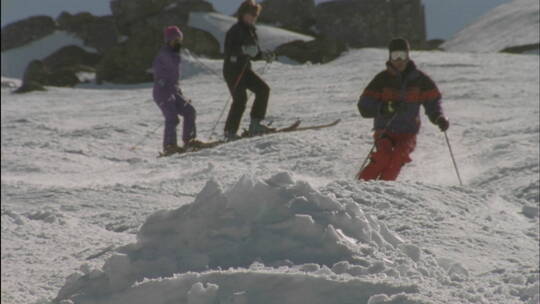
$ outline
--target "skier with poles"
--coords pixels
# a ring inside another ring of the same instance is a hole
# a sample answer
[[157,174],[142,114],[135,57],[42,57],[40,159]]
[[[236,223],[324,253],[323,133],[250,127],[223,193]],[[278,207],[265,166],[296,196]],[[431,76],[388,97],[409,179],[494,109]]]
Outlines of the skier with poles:
[[[363,118],[374,118],[374,132],[375,143],[372,149],[356,177],[360,180],[382,180],[391,181],[396,180],[403,166],[411,161],[410,155],[416,147],[416,135],[420,128],[420,106],[422,105],[431,122],[439,127],[443,133],[449,128],[449,120],[444,116],[441,104],[441,94],[436,85],[430,77],[418,69],[415,64],[410,58],[410,47],[407,39],[397,38],[391,41],[389,45],[389,59],[386,70],[379,73],[369,84],[361,96],[357,106]],[[369,165],[365,165],[369,158]]]
[[[206,144],[196,139],[196,112],[190,100],[186,99],[179,86],[181,57],[180,52],[183,40],[183,34],[177,26],[170,26],[164,29],[164,36],[165,44],[160,50],[153,63],[154,84],[153,91],[153,96],[154,100],[162,112],[165,119],[165,124],[163,144],[163,154],[164,156],[199,148]],[[184,144],[183,148],[178,146],[176,128],[179,123],[179,115],[183,117],[183,132],[182,139]]]
[[259,135],[270,132],[273,130],[260,122],[265,118],[270,91],[269,86],[251,69],[251,60],[263,59],[270,63],[276,56],[271,52],[262,52],[260,48],[255,25],[261,10],[261,6],[252,0],[247,0],[240,5],[237,14],[238,22],[232,26],[226,34],[224,51],[225,55],[223,70],[223,74],[231,94],[233,101],[226,122],[224,132],[226,140],[235,140],[239,138],[237,134],[242,116],[245,110],[247,101],[247,96],[246,89],[255,93],[255,100],[251,112],[251,121],[249,127],[249,135]]

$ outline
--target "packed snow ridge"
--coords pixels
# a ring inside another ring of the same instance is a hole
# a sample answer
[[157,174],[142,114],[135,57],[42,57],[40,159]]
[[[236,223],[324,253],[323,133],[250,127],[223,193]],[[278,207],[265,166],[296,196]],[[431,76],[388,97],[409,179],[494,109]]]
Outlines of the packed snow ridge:
[[[501,5],[493,9],[473,23],[459,32],[451,39],[441,46],[446,50],[460,52],[498,52],[508,48],[521,46],[532,45],[540,43],[540,2],[537,0],[515,0]],[[538,47],[535,52],[538,53]]]
[[56,301],[68,299],[76,303],[322,303],[418,303],[428,303],[427,298],[419,293],[421,282],[429,280],[436,284],[466,281],[468,276],[467,270],[458,263],[441,260],[402,239],[374,217],[364,212],[355,201],[341,202],[316,190],[306,182],[296,181],[287,173],[279,173],[265,181],[245,176],[226,192],[213,180],[209,181],[194,202],[171,211],[160,211],[149,217],[138,233],[136,243],[123,247],[105,263],[102,270],[93,270],[83,267],[84,272],[73,274],[59,293]]

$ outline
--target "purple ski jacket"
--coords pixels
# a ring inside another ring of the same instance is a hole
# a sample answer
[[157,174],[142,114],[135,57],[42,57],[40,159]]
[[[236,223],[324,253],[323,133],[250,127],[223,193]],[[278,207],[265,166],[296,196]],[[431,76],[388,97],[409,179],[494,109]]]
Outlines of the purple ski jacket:
[[183,95],[179,86],[181,57],[179,53],[175,52],[168,46],[163,46],[156,57],[153,63],[154,82],[153,93],[154,100],[159,104],[176,97],[176,94]]

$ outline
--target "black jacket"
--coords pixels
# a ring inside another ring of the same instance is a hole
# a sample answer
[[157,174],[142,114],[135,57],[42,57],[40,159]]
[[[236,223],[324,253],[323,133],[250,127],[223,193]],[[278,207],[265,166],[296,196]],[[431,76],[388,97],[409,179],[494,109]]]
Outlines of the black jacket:
[[[261,57],[261,53],[255,26],[249,25],[239,21],[230,28],[226,35],[224,49],[225,58],[223,70],[225,75],[239,74],[244,67],[251,70],[251,59],[257,59]],[[256,46],[259,51],[255,58],[250,58],[242,49],[247,46]]]

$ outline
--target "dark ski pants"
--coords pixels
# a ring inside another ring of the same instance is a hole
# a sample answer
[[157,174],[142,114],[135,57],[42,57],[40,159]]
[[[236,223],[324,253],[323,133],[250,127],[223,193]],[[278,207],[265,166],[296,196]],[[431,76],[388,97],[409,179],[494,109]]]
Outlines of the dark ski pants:
[[245,110],[248,98],[246,90],[252,91],[255,95],[255,100],[251,110],[251,118],[261,120],[265,118],[270,91],[269,86],[254,72],[248,68],[245,72],[236,89],[234,87],[238,79],[238,74],[235,73],[230,75],[226,74],[225,78],[230,91],[233,98],[233,102],[230,109],[225,126],[225,132],[235,133],[238,131],[243,114]]
[[403,166],[407,163],[411,162],[410,154],[414,151],[416,144],[416,134],[402,133],[394,133],[386,131],[383,136],[381,130],[375,132],[374,136],[376,140],[376,150],[371,156],[371,160],[367,167],[359,174],[359,180],[377,180],[392,181],[396,180]]
[[196,112],[193,106],[181,96],[177,94],[174,98],[157,104],[160,108],[165,119],[165,124],[163,144],[164,147],[168,145],[177,145],[177,135],[176,128],[179,123],[179,115],[183,117],[183,132],[182,139],[184,144],[190,141],[191,139],[196,138],[196,127],[195,123],[196,117]]

